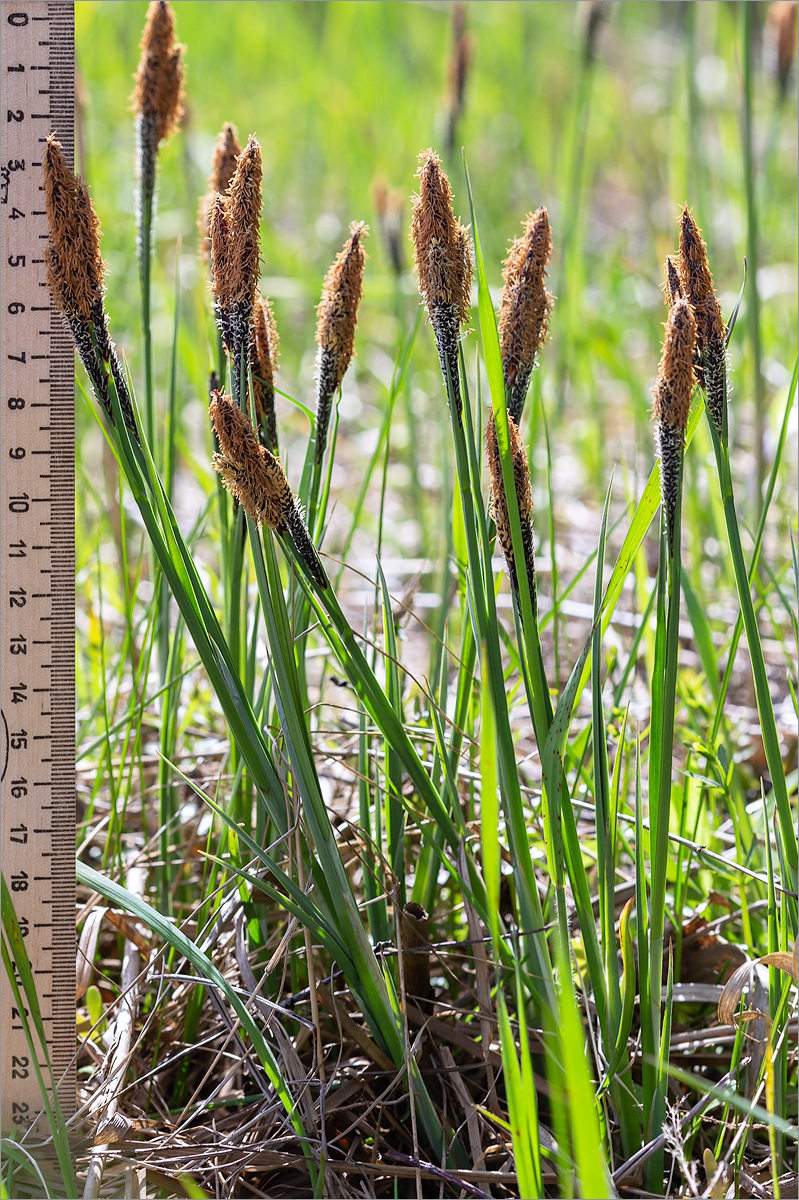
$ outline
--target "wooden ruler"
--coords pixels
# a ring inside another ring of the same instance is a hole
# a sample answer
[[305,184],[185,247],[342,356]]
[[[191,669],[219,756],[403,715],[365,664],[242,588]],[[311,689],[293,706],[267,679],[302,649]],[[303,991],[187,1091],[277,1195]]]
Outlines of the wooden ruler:
[[[70,2],[3,0],[0,6],[2,80],[0,234],[2,240],[1,287],[2,416],[0,446],[0,603],[3,613],[0,651],[2,768],[0,834],[3,874],[12,896],[34,974],[54,1074],[65,1114],[74,1112],[76,1024],[75,1005],[75,724],[74,359],[71,337],[53,308],[43,261],[47,235],[41,179],[42,146],[49,132],[56,132],[71,163],[74,143],[74,5]],[[0,999],[0,1094],[2,1131],[28,1129],[43,1106],[20,1014],[3,970]]]

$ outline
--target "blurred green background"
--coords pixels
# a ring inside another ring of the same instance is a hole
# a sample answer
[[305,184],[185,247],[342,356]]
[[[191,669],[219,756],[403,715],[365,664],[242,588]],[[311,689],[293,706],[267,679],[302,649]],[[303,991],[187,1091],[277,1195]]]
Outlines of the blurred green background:
[[[448,164],[458,214],[469,220],[460,146],[466,150],[490,284],[501,287],[501,260],[525,213],[543,203],[549,208],[555,244],[549,284],[558,297],[538,379],[560,451],[574,489],[601,495],[614,460],[638,461],[647,474],[653,457],[648,411],[665,315],[660,290],[664,256],[676,247],[678,212],[687,199],[705,233],[724,310],[729,314],[740,287],[747,244],[746,166],[742,145],[744,3],[615,3],[604,6],[591,67],[585,68],[585,39],[591,4],[472,2],[464,7],[473,56],[455,154]],[[196,256],[196,216],[216,135],[226,120],[259,138],[264,156],[263,288],[274,300],[283,349],[278,387],[312,404],[315,309],[323,275],[353,219],[365,219],[372,227],[355,367],[346,379],[342,431],[375,428],[401,325],[412,323],[416,305],[415,279],[405,276],[399,308],[389,260],[376,229],[373,188],[378,176],[406,197],[407,227],[418,152],[430,145],[444,150],[453,10],[450,3],[311,2],[203,3],[177,0],[177,34],[186,47],[187,118],[161,155],[155,300],[158,389],[165,394],[177,265],[183,314],[179,384],[184,405],[202,402],[212,346],[203,268]],[[138,286],[135,247],[135,134],[129,99],[147,5],[78,1],[76,37],[80,85],[79,158],[103,223],[112,331],[138,374]],[[795,74],[782,104],[769,64],[768,3],[752,6],[754,194],[758,209],[763,391],[766,403],[785,391],[795,355],[797,146]],[[754,379],[745,309],[731,350],[733,423],[744,476],[752,472]],[[430,332],[422,329],[415,354],[411,410],[423,422],[427,403],[443,404]],[[280,421],[304,437],[304,419],[283,400]],[[435,430],[428,455],[435,467]],[[201,410],[189,407],[190,426]]]

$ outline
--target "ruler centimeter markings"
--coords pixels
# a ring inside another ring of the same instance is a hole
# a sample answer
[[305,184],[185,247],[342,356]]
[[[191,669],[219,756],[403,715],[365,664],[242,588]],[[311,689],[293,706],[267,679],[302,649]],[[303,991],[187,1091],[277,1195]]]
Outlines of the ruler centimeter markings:
[[[74,4],[57,0],[4,0],[0,5],[0,61],[2,65],[0,231],[2,414],[0,434],[0,672],[2,776],[0,818],[0,856],[33,971],[53,1070],[65,1116],[74,1112],[76,1027],[75,852],[75,476],[74,357],[71,337],[53,307],[44,265],[47,230],[41,170],[44,140],[55,131],[71,164],[74,150]],[[3,1132],[28,1129],[42,1110],[42,1100],[24,1031],[5,972],[0,967],[0,1122]],[[40,1121],[36,1132],[50,1132]]]

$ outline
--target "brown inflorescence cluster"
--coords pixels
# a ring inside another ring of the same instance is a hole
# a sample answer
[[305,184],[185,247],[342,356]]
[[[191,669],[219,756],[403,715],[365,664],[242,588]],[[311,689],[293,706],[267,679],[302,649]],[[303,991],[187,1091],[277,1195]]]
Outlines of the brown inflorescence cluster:
[[141,57],[136,76],[132,103],[137,116],[139,143],[138,167],[146,194],[152,194],[154,188],[157,147],[176,129],[183,114],[183,49],[175,40],[175,17],[171,7],[165,0],[154,0],[149,6],[141,44]]
[[275,395],[274,376],[277,366],[279,341],[273,313],[269,300],[259,295],[256,299],[252,320],[251,363],[254,407],[259,434],[268,449],[276,454],[278,446],[277,428],[274,399]]
[[694,368],[697,381],[705,388],[708,412],[720,436],[725,426],[726,380],[726,363],[725,326],[719,302],[715,293],[705,245],[695,219],[686,204],[680,218],[680,258],[679,273],[682,292],[692,308],[696,326],[695,360]]
[[230,359],[234,393],[239,403],[246,406],[247,366],[250,358],[250,328],[257,292],[260,262],[259,243],[262,168],[260,146],[252,135],[237,160],[226,197],[217,192],[211,206],[209,226],[211,249],[212,290],[215,298],[219,328]]
[[672,302],[666,324],[664,340],[658,375],[653,391],[653,414],[657,447],[660,459],[662,499],[667,519],[670,545],[673,545],[674,520],[679,497],[685,430],[688,420],[694,373],[694,354],[696,338],[696,323],[691,304],[687,298],[681,297]]
[[228,123],[224,127],[215,145],[209,177],[209,191],[201,200],[198,218],[198,227],[200,235],[200,254],[204,261],[210,264],[211,247],[210,234],[210,220],[212,206],[217,193],[224,197],[227,193],[234,173],[241,148],[234,125]]
[[502,294],[498,327],[508,409],[514,421],[519,423],[538,350],[545,340],[554,297],[546,290],[546,275],[552,248],[551,234],[547,210],[543,206],[525,218],[524,234],[512,243],[504,265],[503,277],[505,281]]
[[109,336],[103,298],[104,266],[100,253],[100,226],[84,182],[70,170],[61,145],[52,133],[46,140],[42,161],[44,198],[49,228],[49,241],[44,253],[47,275],[54,302],[69,326],[79,354],[98,398],[109,419],[113,424],[113,409],[109,385],[109,373],[113,380],[126,426],[138,441],[138,436],[133,407],[126,379]]
[[362,293],[364,264],[367,257],[362,243],[368,232],[368,227],[362,222],[353,222],[350,227],[350,236],[327,272],[319,306],[316,338],[319,348],[317,359],[317,402],[315,436],[315,458],[317,465],[321,463],[325,451],[333,398],[342,381],[354,353],[354,342],[358,311]]
[[430,149],[420,154],[419,191],[414,200],[411,230],[414,247],[415,266],[420,289],[435,336],[444,380],[450,387],[457,415],[460,420],[461,406],[458,367],[458,341],[460,328],[470,313],[472,269],[468,230],[455,218],[452,208],[452,191],[438,155]]
[[[516,423],[508,413],[508,428],[516,496],[520,520],[525,567],[534,608],[536,604],[534,542],[533,535],[533,501],[528,459]],[[507,563],[509,575],[514,589],[518,593],[518,580],[506,494],[504,484],[494,413],[490,413],[485,434],[486,450],[491,482],[491,492],[489,512],[495,524],[498,539]]]
[[298,499],[293,495],[284,471],[277,457],[259,442],[255,428],[249,419],[227,394],[217,390],[212,393],[209,412],[219,448],[211,460],[224,486],[241,505],[248,517],[259,527],[266,525],[282,534],[289,532],[299,554],[317,585],[323,588],[328,586],[327,576],[306,528]]

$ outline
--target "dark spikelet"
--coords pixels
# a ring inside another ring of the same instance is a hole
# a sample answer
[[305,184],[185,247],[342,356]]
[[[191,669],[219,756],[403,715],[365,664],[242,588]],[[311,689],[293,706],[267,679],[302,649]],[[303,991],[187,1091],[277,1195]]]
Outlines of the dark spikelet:
[[318,587],[325,589],[330,585],[325,571],[307,528],[299,500],[295,497],[291,507],[285,515],[285,524],[297,551]]
[[211,210],[216,194],[226,195],[235,170],[237,158],[241,153],[241,148],[234,125],[226,124],[219,136],[214,151],[209,178],[209,192],[201,199],[198,217],[198,228],[200,235],[200,254],[204,261],[210,263],[211,246],[210,239],[210,226]]
[[550,261],[552,244],[547,209],[541,206],[536,212],[526,216],[523,236],[512,243],[504,265],[503,277],[505,281],[502,294],[498,326],[508,408],[515,423],[519,422],[538,352],[545,339],[554,297],[546,289],[546,269]]
[[671,307],[665,328],[665,335],[658,376],[653,392],[653,414],[657,449],[660,457],[662,498],[667,517],[670,545],[673,545],[674,522],[682,467],[684,434],[688,419],[693,381],[693,366],[696,335],[696,323],[690,303],[686,298],[678,298]]
[[683,294],[678,270],[671,256],[668,256],[666,260],[666,273],[664,285],[664,291],[667,305],[671,306],[677,299],[681,298]]
[[316,338],[319,348],[317,359],[317,403],[315,436],[316,442],[315,456],[317,464],[321,463],[325,451],[333,398],[342,381],[353,355],[358,312],[362,292],[364,265],[367,257],[362,243],[369,231],[364,222],[353,222],[350,227],[350,236],[327,272],[319,305]]
[[473,53],[473,41],[466,29],[466,5],[462,0],[458,0],[453,6],[452,19],[452,49],[449,67],[449,103],[447,133],[447,148],[450,156],[455,148],[458,124],[464,112],[467,81]]
[[268,299],[258,296],[253,313],[251,345],[251,363],[253,382],[253,400],[259,433],[267,448],[276,454],[278,446],[275,406],[274,372],[277,368],[279,341],[272,310]]
[[603,25],[608,19],[610,7],[609,0],[584,0],[580,7],[583,24],[583,54],[586,65],[590,65],[596,57],[600,32]]
[[70,328],[75,344],[97,397],[109,420],[113,425],[113,409],[109,387],[109,374],[115,386],[126,426],[138,442],[139,437],[128,385],[109,335],[103,298],[104,268],[99,249],[100,225],[83,181],[70,170],[60,144],[52,133],[46,141],[42,162],[45,205],[49,228],[49,239],[44,255],[48,279],[54,302]]
[[183,113],[183,75],[182,48],[175,40],[175,18],[171,6],[164,0],[154,0],[149,6],[141,44],[141,54],[132,101],[137,120],[139,142],[138,169],[146,191],[150,194],[154,188],[157,147],[177,128]]
[[211,274],[220,330],[230,358],[234,396],[240,405],[246,404],[247,372],[243,368],[250,360],[250,326],[257,290],[260,263],[259,242],[262,168],[260,146],[253,136],[238,158],[226,197],[216,194],[210,212]]
[[452,191],[438,155],[430,149],[420,154],[419,191],[414,199],[411,233],[414,244],[414,256],[420,291],[435,335],[444,381],[450,380],[458,420],[461,412],[458,366],[458,339],[460,327],[469,315],[471,304],[470,296],[472,269],[467,230],[456,219],[452,210]]
[[377,180],[374,186],[374,200],[380,234],[383,239],[395,275],[399,276],[405,271],[405,257],[402,245],[402,224],[403,202],[401,194],[390,190],[384,180]]
[[719,302],[715,294],[705,244],[693,216],[686,205],[680,219],[680,276],[683,292],[692,306],[696,324],[696,337],[694,369],[697,380],[706,390],[708,412],[719,434],[723,431],[726,379],[725,327]]
[[[524,567],[527,575],[535,612],[536,601],[534,544],[532,519],[533,502],[528,460],[517,426],[512,417],[508,413],[508,426],[513,466],[515,487],[524,551]],[[512,540],[512,536],[494,416],[493,411],[489,417],[485,435],[487,459],[491,481],[490,514],[496,526],[498,539],[507,563],[510,579],[518,596],[518,580]]]
[[799,14],[799,5],[796,0],[775,0],[769,7],[764,44],[766,64],[776,83],[781,103],[785,99],[790,81],[792,68],[797,46],[797,18]]

